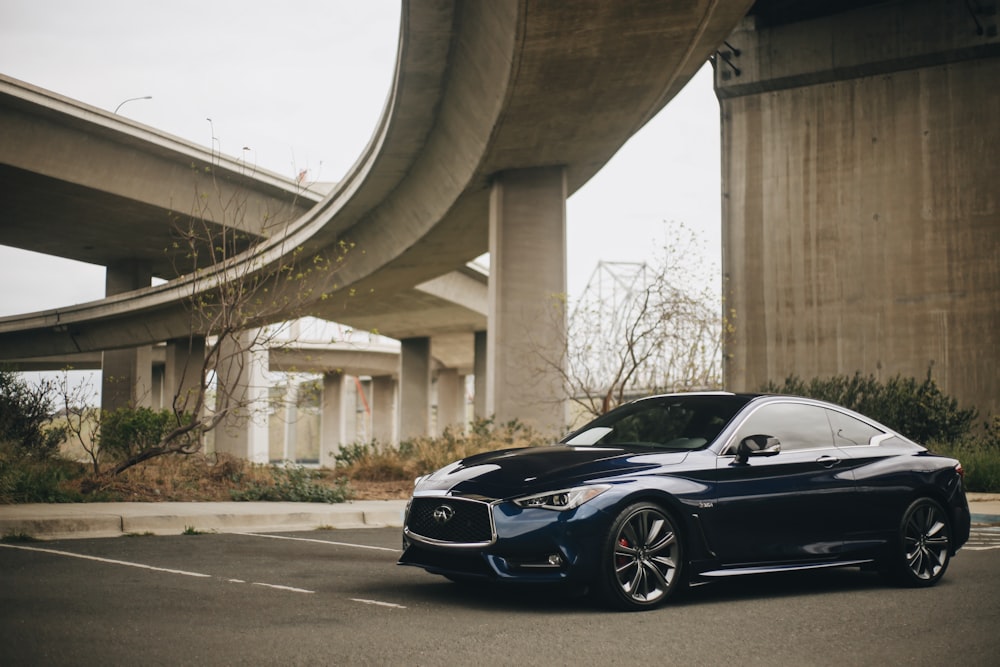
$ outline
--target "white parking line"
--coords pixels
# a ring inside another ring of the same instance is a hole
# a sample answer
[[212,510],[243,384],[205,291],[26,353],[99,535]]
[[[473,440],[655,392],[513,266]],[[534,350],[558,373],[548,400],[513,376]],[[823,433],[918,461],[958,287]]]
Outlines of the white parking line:
[[380,601],[366,599],[350,598],[353,601],[365,604],[400,609],[406,609],[406,607],[398,604]]
[[45,553],[101,562],[175,574],[194,577],[207,578],[211,578],[213,575],[173,569],[163,568],[137,563],[110,559],[44,548],[7,544],[0,543],[0,547]]
[[990,527],[979,527],[971,529],[969,539],[966,544],[962,547],[962,550],[977,551],[991,550],[1000,549],[1000,530]]
[[288,586],[271,584],[263,583],[259,582],[255,582],[251,585],[259,586],[281,590],[301,593],[312,594],[316,591],[306,589],[302,589]]
[[[118,565],[199,578],[214,578],[213,575],[174,569],[158,567],[139,563],[104,558],[52,549],[0,543],[0,547],[43,553],[95,561],[109,564]],[[257,582],[252,582],[253,585],[292,592],[312,594],[316,591],[287,586]],[[227,578],[223,580],[233,583],[247,583],[242,580]]]
[[399,549],[390,548],[375,546],[324,540],[312,538],[303,538],[253,533],[233,533],[235,534],[273,539],[317,543],[327,545],[344,546],[362,549],[377,550],[395,553],[399,553]]

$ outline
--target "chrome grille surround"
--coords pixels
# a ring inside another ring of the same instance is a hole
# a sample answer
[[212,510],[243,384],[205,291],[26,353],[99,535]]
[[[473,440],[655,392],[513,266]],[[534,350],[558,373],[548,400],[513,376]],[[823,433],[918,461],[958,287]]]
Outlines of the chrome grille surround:
[[463,548],[482,548],[494,544],[497,538],[493,512],[494,502],[486,499],[444,495],[440,496],[414,496],[408,505],[403,535],[414,541],[433,546]]

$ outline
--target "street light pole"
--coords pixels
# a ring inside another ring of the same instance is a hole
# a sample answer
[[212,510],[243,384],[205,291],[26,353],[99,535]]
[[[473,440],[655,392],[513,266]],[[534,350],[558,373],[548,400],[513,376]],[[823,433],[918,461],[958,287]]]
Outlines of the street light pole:
[[117,114],[119,109],[125,104],[131,101],[152,99],[152,96],[142,96],[140,97],[128,98],[120,103],[114,110],[114,114]]

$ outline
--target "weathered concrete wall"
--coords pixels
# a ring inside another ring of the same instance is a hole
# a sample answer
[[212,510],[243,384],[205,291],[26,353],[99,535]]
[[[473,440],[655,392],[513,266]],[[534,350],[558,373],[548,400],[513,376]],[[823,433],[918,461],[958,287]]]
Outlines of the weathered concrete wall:
[[860,372],[886,378],[898,374],[924,377],[929,367],[942,389],[983,412],[1000,413],[1000,60],[995,14],[978,17],[982,34],[964,3],[909,2],[883,4],[814,20],[763,28],[750,17],[728,38],[730,65],[717,61],[716,86],[721,103],[723,147],[723,264],[734,331],[726,346],[727,386],[748,391],[793,374],[806,378]]

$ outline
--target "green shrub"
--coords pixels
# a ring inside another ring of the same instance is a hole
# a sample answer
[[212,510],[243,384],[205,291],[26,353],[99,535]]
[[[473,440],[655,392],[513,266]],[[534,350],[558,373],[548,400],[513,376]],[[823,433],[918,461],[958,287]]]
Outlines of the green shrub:
[[84,468],[80,464],[53,456],[42,459],[23,455],[9,445],[0,445],[0,504],[76,502],[82,500],[79,493],[67,483],[80,478],[84,475]]
[[312,502],[335,503],[344,502],[349,498],[350,494],[347,478],[336,479],[332,487],[319,482],[320,473],[297,464],[289,463],[283,466],[274,466],[270,467],[271,483],[252,482],[243,489],[230,492],[232,499],[238,501],[263,501]]
[[103,413],[101,420],[99,440],[101,452],[119,460],[125,460],[159,444],[162,439],[177,423],[174,414],[168,410],[153,410],[149,408],[121,408]]
[[55,455],[65,435],[65,429],[50,426],[53,415],[55,387],[51,381],[43,381],[35,385],[30,385],[17,373],[0,369],[0,443],[7,443],[14,446],[16,455],[44,459]]
[[849,408],[879,421],[918,442],[954,442],[970,433],[977,414],[974,408],[960,409],[955,399],[941,392],[929,373],[923,382],[899,376],[881,382],[873,376],[863,377],[859,372],[852,376],[842,376],[804,381],[797,377],[789,377],[780,385],[770,383],[761,388],[763,392],[804,396],[827,401]]
[[953,442],[932,442],[927,447],[935,453],[958,459],[962,464],[965,474],[964,484],[967,491],[986,493],[1000,493],[1000,417],[995,416],[992,421],[984,424],[981,431],[969,434]]

